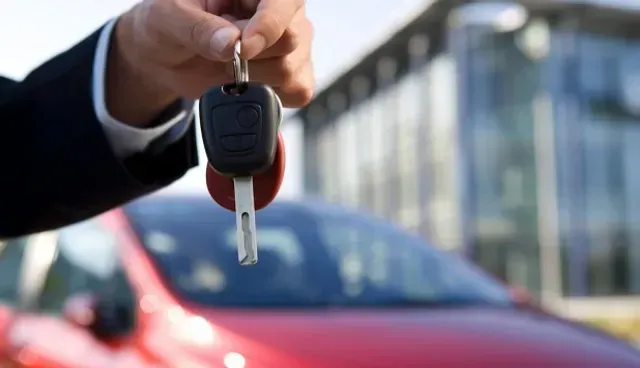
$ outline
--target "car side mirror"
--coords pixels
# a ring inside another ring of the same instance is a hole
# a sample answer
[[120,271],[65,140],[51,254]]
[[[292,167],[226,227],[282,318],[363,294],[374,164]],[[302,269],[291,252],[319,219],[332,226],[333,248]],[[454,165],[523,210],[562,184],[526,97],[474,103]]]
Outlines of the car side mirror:
[[86,328],[90,328],[95,322],[96,317],[95,312],[97,304],[97,298],[90,294],[78,294],[72,296],[66,300],[63,309],[63,319],[67,322],[78,327]]
[[131,307],[111,298],[106,298],[102,299],[95,295],[87,294],[79,294],[71,297],[66,301],[63,311],[63,317],[67,322],[79,327],[85,328],[89,331],[97,338],[103,340],[113,340],[126,336],[133,328],[134,322],[133,311]]
[[525,309],[540,311],[542,309],[535,297],[525,288],[523,287],[512,285],[508,285],[509,292],[514,303],[519,307]]

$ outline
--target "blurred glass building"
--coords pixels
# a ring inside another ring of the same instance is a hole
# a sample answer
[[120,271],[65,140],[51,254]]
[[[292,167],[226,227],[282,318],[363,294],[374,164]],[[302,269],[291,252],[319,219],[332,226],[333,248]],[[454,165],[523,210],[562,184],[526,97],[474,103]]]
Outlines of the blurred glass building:
[[448,249],[463,251],[490,272],[512,283],[526,286],[549,303],[582,300],[586,297],[616,298],[624,295],[632,310],[640,312],[640,304],[630,295],[640,295],[640,26],[640,7],[625,9],[600,3],[537,0],[505,2],[433,0],[415,16],[318,93],[311,105],[296,114],[305,123],[305,186],[307,193],[368,210],[398,223]]

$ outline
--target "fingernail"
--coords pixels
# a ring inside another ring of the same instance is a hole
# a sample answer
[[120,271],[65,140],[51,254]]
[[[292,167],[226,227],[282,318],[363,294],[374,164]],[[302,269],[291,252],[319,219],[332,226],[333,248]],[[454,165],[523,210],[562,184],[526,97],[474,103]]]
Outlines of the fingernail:
[[255,57],[257,55],[261,52],[266,48],[266,40],[262,35],[257,34],[248,38],[242,42],[242,46],[244,57],[251,58]]
[[226,27],[216,30],[212,36],[210,43],[213,53],[218,55],[222,57],[227,54],[230,54],[233,46],[232,44],[235,40],[239,33],[238,29],[231,27]]

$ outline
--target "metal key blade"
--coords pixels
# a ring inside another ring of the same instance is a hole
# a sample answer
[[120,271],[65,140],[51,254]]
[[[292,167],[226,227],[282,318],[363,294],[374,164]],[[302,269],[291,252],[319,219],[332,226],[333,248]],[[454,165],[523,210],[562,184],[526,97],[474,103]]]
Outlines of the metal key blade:
[[257,249],[257,241],[253,184],[253,177],[250,176],[246,177],[234,177],[235,204],[236,210],[236,232],[238,257],[240,265],[252,265],[256,264],[258,260]]

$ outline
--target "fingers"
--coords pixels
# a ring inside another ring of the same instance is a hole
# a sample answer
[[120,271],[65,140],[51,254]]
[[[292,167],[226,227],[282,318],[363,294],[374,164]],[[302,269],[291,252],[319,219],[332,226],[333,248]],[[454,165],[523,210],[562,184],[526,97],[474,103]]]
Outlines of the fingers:
[[[291,79],[295,79],[299,70],[307,64],[311,58],[311,49],[312,27],[308,21],[305,23],[300,23],[304,26],[297,29],[292,26],[289,31],[292,36],[288,39],[282,39],[259,55],[255,58],[249,61],[249,67],[251,79],[260,82],[276,87],[289,84]],[[233,76],[233,70],[232,65],[228,64],[227,69],[228,74]],[[243,21],[234,23],[242,29]],[[294,32],[298,35],[293,36]]]
[[285,107],[298,107],[306,105],[313,96],[314,88],[314,75],[311,61],[309,48],[299,48],[293,53],[283,57],[271,58],[259,60],[249,60],[250,80],[270,85],[278,92]]
[[310,55],[311,51],[312,26],[305,15],[304,0],[242,0],[242,7],[255,9],[255,14],[248,20],[238,20],[237,13],[227,13],[226,9],[235,4],[240,4],[239,0],[206,0],[191,0],[148,0],[141,3],[147,5],[145,27],[155,33],[159,44],[172,44],[192,53],[179,63],[171,64],[172,70],[166,75],[167,83],[176,86],[182,95],[196,97],[209,86],[232,81],[232,73],[220,73],[220,65],[211,61],[221,62],[230,67],[235,41],[243,37],[242,58],[249,59],[250,80],[267,84],[275,88],[285,107],[299,107],[309,103],[314,91],[314,78]]
[[[288,26],[278,41],[261,52],[249,61],[249,67],[251,80],[267,84],[273,87],[279,95],[285,107],[300,107],[308,104],[314,93],[314,75],[311,60],[311,42],[313,35],[313,28],[302,7],[297,12],[289,27]],[[251,20],[232,21],[243,33],[251,23]],[[232,76],[232,68],[229,66],[228,73]],[[246,47],[243,41],[243,52]]]
[[[190,0],[174,0],[172,1],[150,1],[144,2],[147,6],[146,26],[165,36],[175,40],[188,49],[208,59],[216,61],[228,61],[232,56],[233,44],[240,36],[240,29],[233,24],[231,18],[214,15],[215,9],[208,9],[221,7],[222,1],[214,1],[213,5],[204,7],[200,1]],[[271,48],[268,53],[260,57],[271,57],[291,52],[296,46],[296,35],[291,33],[295,28],[292,23],[297,19],[307,20],[304,16],[304,0],[243,0],[243,8],[256,6],[256,12],[245,25],[242,33],[243,45],[243,58],[251,59]]]
[[[301,43],[300,39],[302,35],[300,34],[306,34],[312,31],[310,23],[307,20],[302,26],[304,28],[302,31],[292,27],[287,28],[287,29],[279,40],[273,45],[254,57],[253,60],[263,59],[283,56],[291,53],[295,51]],[[245,29],[250,20],[239,20],[232,23],[242,31]]]
[[211,14],[204,10],[194,2],[186,1],[174,1],[170,2],[156,1],[151,3],[148,13],[147,25],[158,32],[177,41],[191,51],[211,60],[218,61],[226,61],[231,59],[233,54],[233,45],[240,36],[240,30],[231,22],[221,17]]
[[251,59],[275,44],[282,36],[291,23],[298,12],[304,5],[304,0],[261,0],[257,6],[256,12],[247,25],[242,35],[243,45],[243,58]]
[[274,89],[280,97],[284,107],[293,108],[303,107],[310,103],[314,95],[315,80],[312,63],[308,62],[298,73],[296,78],[292,83],[274,88]]
[[295,78],[297,78],[298,71],[306,64],[307,60],[296,60],[292,57],[280,57],[261,60],[250,61],[249,66],[250,76],[251,80],[269,85],[273,87],[278,87],[292,83]]

